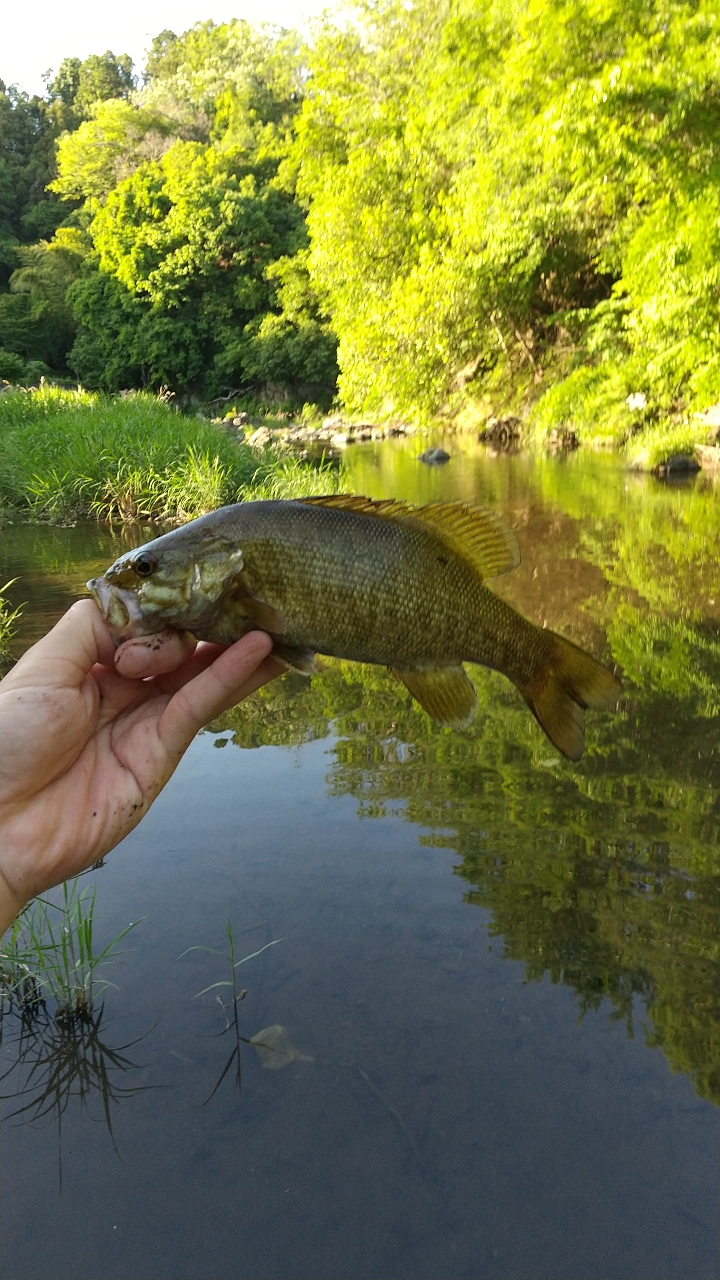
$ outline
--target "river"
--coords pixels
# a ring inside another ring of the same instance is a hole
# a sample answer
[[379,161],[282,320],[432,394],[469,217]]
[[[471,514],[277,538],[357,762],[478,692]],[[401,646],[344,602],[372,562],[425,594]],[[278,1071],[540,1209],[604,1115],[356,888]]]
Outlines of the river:
[[[311,683],[292,675],[268,687],[199,736],[146,820],[87,880],[95,882],[101,942],[142,917],[114,965],[84,1090],[63,1087],[64,1051],[52,1046],[41,1069],[4,1018],[2,1052],[6,1114],[38,1098],[38,1080],[59,1079],[42,1119],[33,1108],[5,1122],[2,1146],[4,1280],[485,1280],[701,1280],[718,1277],[720,1042],[720,495],[706,475],[673,484],[629,474],[613,456],[500,454],[453,436],[445,467],[423,467],[418,441],[399,440],[347,449],[351,488],[375,497],[472,500],[501,509],[518,533],[523,564],[493,587],[535,621],[563,632],[623,673],[624,695],[618,712],[588,715],[586,756],[576,765],[559,758],[508,681],[477,667],[481,713],[460,733],[436,727],[384,670],[331,661]],[[37,637],[138,531],[8,525],[0,532],[0,583],[18,575],[12,599],[27,601],[16,652]],[[246,994],[237,1006],[242,1077],[222,1073],[235,1044],[226,986],[196,994],[229,978],[228,920]],[[263,1029],[287,1050],[268,1063],[247,1040]]]

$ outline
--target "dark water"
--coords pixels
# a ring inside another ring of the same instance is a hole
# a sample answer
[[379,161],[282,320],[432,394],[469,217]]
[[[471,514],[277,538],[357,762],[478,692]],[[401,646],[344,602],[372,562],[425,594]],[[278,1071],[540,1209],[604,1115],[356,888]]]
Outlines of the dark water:
[[[198,738],[151,814],[95,874],[102,940],[144,916],[109,976],[116,982],[88,1057],[116,1090],[105,1117],[101,1089],[32,1125],[9,1119],[3,1129],[2,1274],[7,1280],[209,1280],[361,1280],[499,1277],[503,1280],[694,1280],[718,1276],[718,1106],[720,1099],[720,497],[703,478],[675,488],[625,474],[612,458],[490,457],[481,447],[452,441],[453,460],[443,469],[423,469],[412,443],[349,450],[353,489],[376,496],[473,498],[501,508],[519,532],[524,564],[496,585],[515,605],[622,667],[627,693],[618,714],[590,717],[585,759],[577,766],[560,760],[506,681],[477,668],[482,710],[472,729],[457,733],[436,728],[382,670],[335,663],[309,685],[293,677],[272,685]],[[107,530],[7,527],[1,532],[0,582],[19,573],[14,599],[29,599],[19,647],[40,633],[118,549]],[[187,947],[226,949],[229,917],[238,957],[277,942],[236,971],[247,994],[238,1006],[242,1036],[280,1024],[298,1053],[283,1069],[265,1070],[253,1046],[241,1044],[242,1088],[229,1072],[206,1106],[235,1044],[214,990],[195,1000],[200,989],[230,977],[226,959]],[[7,1113],[33,1097],[30,1058],[2,1086],[31,1092],[4,1104]],[[3,1071],[19,1053],[6,1018]]]

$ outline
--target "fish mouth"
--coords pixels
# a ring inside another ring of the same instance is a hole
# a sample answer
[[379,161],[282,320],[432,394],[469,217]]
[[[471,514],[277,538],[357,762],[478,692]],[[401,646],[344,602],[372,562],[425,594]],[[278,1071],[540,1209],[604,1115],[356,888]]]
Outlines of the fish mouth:
[[110,584],[104,577],[88,580],[86,585],[90,593],[118,644],[125,640],[145,633],[147,628],[142,615],[136,592]]

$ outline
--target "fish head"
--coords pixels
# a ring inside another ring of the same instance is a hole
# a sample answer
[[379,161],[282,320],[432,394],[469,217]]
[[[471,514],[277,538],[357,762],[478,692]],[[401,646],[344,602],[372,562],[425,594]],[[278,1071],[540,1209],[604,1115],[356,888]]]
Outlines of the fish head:
[[119,557],[102,576],[88,581],[87,586],[117,642],[143,635],[151,634],[167,627],[191,631],[201,622],[204,626],[218,610],[226,591],[243,567],[243,551],[230,540],[209,530],[200,533],[192,524],[161,537]]

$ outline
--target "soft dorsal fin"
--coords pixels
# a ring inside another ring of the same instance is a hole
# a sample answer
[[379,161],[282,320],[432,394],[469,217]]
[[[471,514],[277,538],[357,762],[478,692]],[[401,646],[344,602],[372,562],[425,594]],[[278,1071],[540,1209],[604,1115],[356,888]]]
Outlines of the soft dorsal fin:
[[396,500],[373,500],[366,497],[341,494],[299,499],[303,504],[333,507],[391,521],[419,523],[431,528],[450,550],[472,566],[482,579],[498,576],[516,567],[520,562],[520,552],[514,532],[498,512],[462,502],[437,502],[418,507]]

